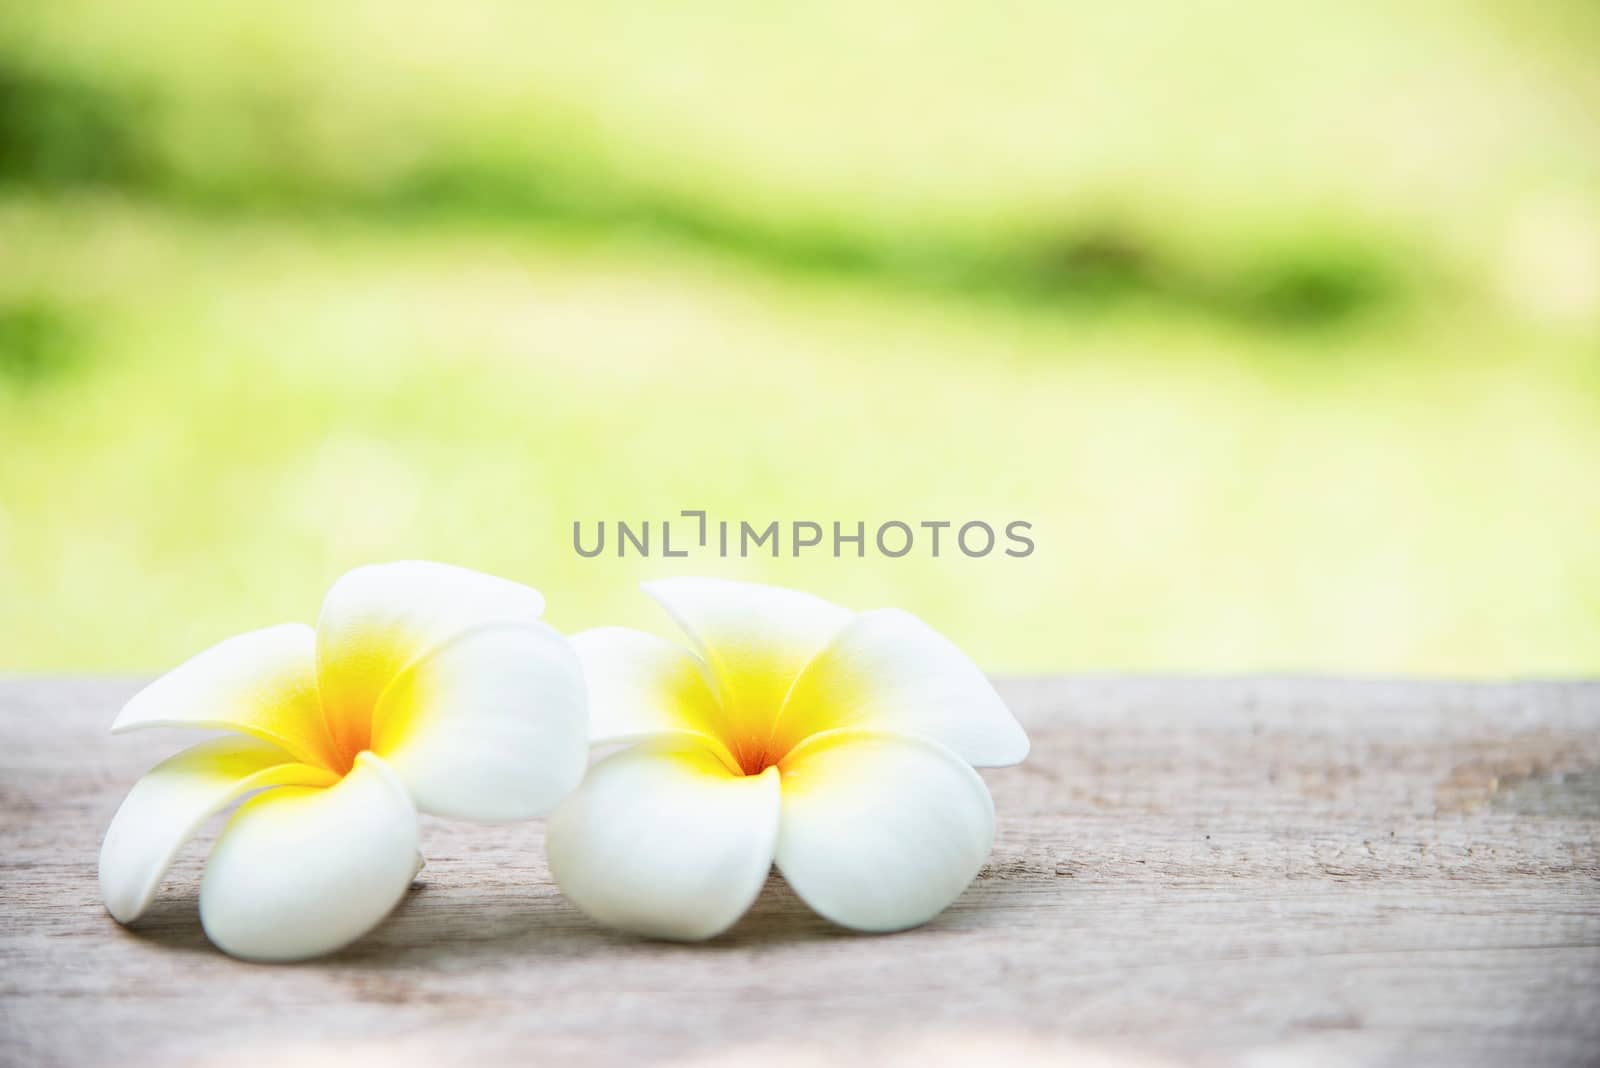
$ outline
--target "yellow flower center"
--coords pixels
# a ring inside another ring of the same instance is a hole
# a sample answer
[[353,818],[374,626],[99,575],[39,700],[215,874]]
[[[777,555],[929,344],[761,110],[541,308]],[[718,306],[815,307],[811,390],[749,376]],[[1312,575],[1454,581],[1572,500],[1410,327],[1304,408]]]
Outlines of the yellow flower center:
[[790,658],[772,656],[766,649],[748,648],[703,650],[705,673],[688,657],[676,662],[657,681],[656,699],[665,701],[667,716],[683,729],[709,737],[718,745],[722,761],[734,775],[757,776],[772,767],[780,767],[786,756],[800,743],[813,735],[846,725],[840,708],[816,695],[815,688],[795,685],[800,667]]
[[345,776],[353,769],[357,756],[362,752],[372,748],[372,728],[373,712],[371,708],[359,702],[347,702],[334,707],[324,703],[324,715],[333,743],[331,770]]
[[748,776],[759,775],[770,767],[780,767],[786,756],[803,741],[817,734],[843,725],[837,710],[814,703],[781,698],[777,701],[752,701],[735,694],[731,700],[725,699],[710,733],[727,748],[741,774]]

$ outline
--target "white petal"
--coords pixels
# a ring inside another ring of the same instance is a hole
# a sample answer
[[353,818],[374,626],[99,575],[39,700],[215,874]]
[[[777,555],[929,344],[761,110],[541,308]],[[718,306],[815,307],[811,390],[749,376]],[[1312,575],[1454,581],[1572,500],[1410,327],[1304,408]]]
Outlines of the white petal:
[[572,644],[582,665],[588,690],[591,740],[596,745],[644,739],[664,734],[714,735],[717,727],[719,711],[705,664],[684,647],[651,634],[619,627],[602,627],[574,634]]
[[482,626],[452,638],[406,668],[381,698],[374,719],[373,748],[406,784],[420,810],[436,815],[486,821],[525,819],[545,813],[578,785],[588,761],[588,727],[582,669],[569,643],[547,625],[534,623]]
[[281,748],[252,738],[221,738],[196,745],[159,764],[138,781],[122,803],[107,832],[100,855],[99,880],[107,909],[118,922],[132,923],[148,907],[179,849],[206,819],[246,793],[266,787],[286,785],[325,786],[338,781],[338,776],[326,769],[297,762]]
[[685,738],[645,742],[598,761],[576,793],[553,814],[545,844],[551,871],[564,894],[596,921],[638,934],[678,940],[710,939],[734,924],[758,894],[771,867],[779,814],[779,786],[776,768],[750,778],[732,774],[715,754]]
[[417,815],[402,783],[375,755],[363,752],[345,779],[326,789],[282,788],[266,792],[243,805],[225,827],[205,868],[200,895],[201,921],[211,941],[232,956],[261,961],[299,960],[332,952],[359,938],[384,918],[402,898],[417,869]]
[[543,609],[543,596],[529,587],[463,568],[431,562],[408,561],[360,567],[339,578],[324,600],[316,631],[317,676],[331,735],[342,752],[353,754],[368,745],[372,713],[379,696],[405,666],[449,638],[470,628],[493,623],[538,621]]
[[1002,766],[1021,762],[1030,750],[1027,736],[986,677],[958,647],[916,617],[894,608],[858,614],[807,666],[788,697],[781,722],[820,721],[887,732],[923,735],[941,743],[975,766]]
[[305,762],[333,764],[332,743],[324,725],[315,672],[315,633],[305,624],[285,624],[237,635],[203,651],[147,686],[126,703],[111,727],[115,733],[151,726],[232,730],[272,742]]
[[[850,611],[804,592],[763,585],[706,578],[677,578],[643,584],[646,592],[657,600],[694,640],[709,669],[727,722],[747,727],[760,723],[769,728],[790,688],[804,665],[850,621]],[[763,728],[742,742],[759,745],[767,732]],[[742,763],[753,754],[737,753]]]
[[782,820],[776,856],[777,866],[796,893],[819,914],[841,925],[865,931],[896,931],[929,921],[955,900],[972,880],[990,853],[994,827],[993,803],[981,778],[962,759],[931,740],[843,729],[814,737],[789,754],[782,763],[783,789]]

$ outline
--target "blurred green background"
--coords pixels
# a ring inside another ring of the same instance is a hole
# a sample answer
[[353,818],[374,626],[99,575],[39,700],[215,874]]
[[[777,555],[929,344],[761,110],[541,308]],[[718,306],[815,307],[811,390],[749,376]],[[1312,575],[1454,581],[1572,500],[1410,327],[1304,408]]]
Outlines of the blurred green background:
[[[1600,672],[1600,9],[1591,3],[966,2],[584,4],[53,0],[0,11],[0,671],[155,670],[239,629],[314,616],[323,589],[348,566],[401,556],[446,559],[540,585],[558,627],[660,623],[635,583],[673,571],[751,577],[807,588],[858,608],[898,603],[935,622],[992,670],[1347,671],[1485,676]],[[571,549],[572,521],[659,520],[689,507],[734,520],[1031,520],[1032,557],[581,559]]]

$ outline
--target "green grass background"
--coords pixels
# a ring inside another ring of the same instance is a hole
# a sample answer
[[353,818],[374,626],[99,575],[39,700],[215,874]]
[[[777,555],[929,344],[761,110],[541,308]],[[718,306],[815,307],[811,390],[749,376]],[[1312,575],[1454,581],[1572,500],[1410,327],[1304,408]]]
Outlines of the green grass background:
[[[926,616],[993,670],[1305,670],[1499,675],[1592,673],[1600,668],[1600,121],[1600,14],[1589,4],[1079,3],[563,4],[63,2],[0,11],[0,670],[156,670],[235,630],[314,615],[322,590],[346,567],[417,555],[498,571],[542,587],[558,627],[660,623],[635,584],[666,572],[714,573],[802,586],[859,608],[896,603]],[[667,519],[687,507],[736,521],[1031,520],[1032,557],[581,559],[571,549],[572,521]]]

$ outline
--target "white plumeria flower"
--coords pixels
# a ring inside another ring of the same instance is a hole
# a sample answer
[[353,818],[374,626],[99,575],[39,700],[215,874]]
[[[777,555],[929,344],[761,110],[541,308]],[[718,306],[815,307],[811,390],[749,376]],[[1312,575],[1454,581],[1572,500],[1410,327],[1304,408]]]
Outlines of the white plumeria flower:
[[256,960],[298,960],[337,950],[372,929],[400,901],[420,866],[417,811],[484,822],[523,819],[546,812],[578,785],[588,759],[586,698],[580,666],[567,640],[539,620],[544,602],[537,590],[442,563],[403,562],[359,568],[338,580],[324,601],[317,628],[293,623],[238,635],[199,654],[142,690],[120,711],[113,732],[152,727],[223,729],[235,734],[193,746],[154,768],[136,784],[111,822],[100,857],[100,883],[108,910],[121,923],[131,923],[147,908],[179,848],[207,818],[245,794],[256,793],[228,820],[207,861],[200,889],[201,923],[212,942],[231,955]]
[[1029,752],[1026,735],[982,673],[956,646],[910,614],[892,609],[857,614],[802,592],[714,579],[673,579],[645,585],[693,641],[695,652],[648,634],[621,628],[592,629],[573,637],[589,685],[593,744],[627,746],[595,763],[582,785],[551,817],[545,842],[552,873],[564,893],[595,920],[639,934],[681,940],[709,939],[731,926],[756,898],[774,862],[807,905],[837,924],[865,931],[896,931],[932,920],[964,890],[989,855],[995,826],[992,799],[973,766],[1014,765]]

